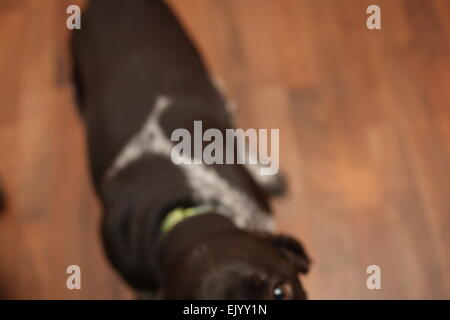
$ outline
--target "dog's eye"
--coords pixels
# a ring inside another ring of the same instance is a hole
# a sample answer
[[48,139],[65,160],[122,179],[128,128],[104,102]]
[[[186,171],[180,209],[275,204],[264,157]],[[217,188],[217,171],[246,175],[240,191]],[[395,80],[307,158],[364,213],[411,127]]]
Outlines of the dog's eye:
[[287,283],[280,283],[273,288],[273,292],[272,293],[273,299],[278,300],[288,300],[292,299],[292,287]]

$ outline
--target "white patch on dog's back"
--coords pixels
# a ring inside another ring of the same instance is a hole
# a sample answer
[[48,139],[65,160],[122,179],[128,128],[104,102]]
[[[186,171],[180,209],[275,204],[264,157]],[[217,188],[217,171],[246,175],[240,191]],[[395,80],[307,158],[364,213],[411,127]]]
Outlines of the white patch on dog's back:
[[[187,179],[196,200],[214,207],[217,213],[224,215],[231,220],[240,228],[270,232],[274,231],[274,223],[272,217],[259,206],[256,202],[239,190],[234,188],[222,177],[218,173],[214,168],[201,164],[185,164],[187,159],[180,159],[180,167]],[[112,166],[108,171],[106,178],[111,179],[131,163],[137,161],[146,154],[157,154],[167,156],[167,161],[171,161],[171,153],[173,146],[172,142],[167,138],[159,124],[160,118],[162,114],[171,104],[171,100],[165,96],[159,96],[156,100],[155,106],[145,122],[141,130],[132,137],[119,154]],[[185,156],[175,155],[181,157]]]

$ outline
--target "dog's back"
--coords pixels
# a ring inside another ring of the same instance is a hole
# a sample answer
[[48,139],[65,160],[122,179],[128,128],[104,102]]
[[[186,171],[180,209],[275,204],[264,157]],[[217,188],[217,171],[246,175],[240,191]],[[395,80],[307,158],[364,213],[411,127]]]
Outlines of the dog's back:
[[[212,84],[200,57],[174,15],[164,2],[157,0],[94,0],[83,14],[81,30],[75,32],[73,44],[76,76],[80,98],[80,107],[86,121],[92,170],[95,184],[104,175],[117,153],[143,123],[152,110],[158,96],[167,96],[173,100],[175,113],[186,111],[181,122],[174,121],[174,113],[162,120],[167,131],[182,127],[191,127],[194,120],[205,118],[210,114],[227,119],[222,99]],[[213,124],[218,128],[231,125],[226,122]]]

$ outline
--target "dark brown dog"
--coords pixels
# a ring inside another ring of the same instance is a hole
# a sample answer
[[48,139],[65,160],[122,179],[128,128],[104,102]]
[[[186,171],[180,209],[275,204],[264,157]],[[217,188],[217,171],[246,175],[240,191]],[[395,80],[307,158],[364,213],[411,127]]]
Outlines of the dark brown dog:
[[[195,48],[170,10],[161,0],[94,0],[83,14],[81,30],[75,32],[73,41],[75,73],[81,112],[86,125],[92,178],[104,209],[102,232],[106,251],[112,263],[132,287],[141,292],[154,293],[158,298],[181,299],[305,299],[306,295],[298,278],[298,273],[307,273],[309,266],[309,259],[299,242],[290,237],[271,233],[271,217],[268,198],[282,187],[280,177],[260,179],[243,165],[177,165],[171,162],[169,137],[175,129],[184,128],[192,133],[194,120],[201,120],[205,129],[216,128],[223,132],[228,128],[233,128],[233,122],[223,97],[214,86]],[[179,208],[201,208],[205,208],[202,213],[182,220],[168,231],[164,231],[165,220]]]

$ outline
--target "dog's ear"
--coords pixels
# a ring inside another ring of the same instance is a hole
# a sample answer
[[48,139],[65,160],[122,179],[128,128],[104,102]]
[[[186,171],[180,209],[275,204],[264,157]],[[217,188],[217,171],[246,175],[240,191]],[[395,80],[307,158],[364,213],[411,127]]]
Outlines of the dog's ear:
[[309,270],[311,264],[311,260],[305,250],[301,243],[295,239],[289,236],[285,235],[281,235],[265,234],[263,237],[267,239],[277,248],[294,264],[298,272],[306,274]]

